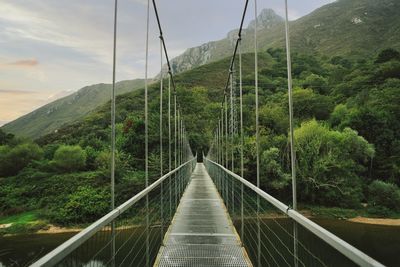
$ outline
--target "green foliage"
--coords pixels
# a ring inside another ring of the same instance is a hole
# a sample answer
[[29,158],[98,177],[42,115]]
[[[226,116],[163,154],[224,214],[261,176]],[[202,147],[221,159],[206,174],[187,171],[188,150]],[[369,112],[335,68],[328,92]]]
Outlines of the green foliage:
[[10,141],[14,139],[14,135],[9,133],[8,134],[6,133],[1,129],[0,130],[0,146],[2,145],[6,145],[10,143]]
[[329,92],[328,83],[327,79],[319,75],[314,74],[310,74],[312,75],[307,76],[304,82],[303,83],[303,88],[309,88],[320,94],[326,94]]
[[[371,207],[375,212],[380,210],[385,213],[387,212],[387,209],[399,212],[400,210],[400,189],[394,184],[388,183],[378,180],[374,180],[368,187],[368,202]],[[385,215],[387,214],[382,214]]]
[[[302,120],[311,118],[315,118],[319,120],[325,120],[328,118],[334,107],[333,102],[329,96],[326,96],[315,93],[310,89],[305,89],[295,88],[293,92],[293,96],[294,116],[302,119]],[[287,95],[284,100],[287,104]],[[286,108],[289,105],[285,104]]]
[[298,162],[298,176],[300,195],[301,199],[315,203],[330,205],[355,206],[359,205],[362,198],[361,182],[358,175],[364,170],[363,163],[367,162],[374,154],[373,146],[368,143],[365,139],[361,137],[353,130],[346,128],[342,132],[331,130],[326,126],[313,120],[302,124],[295,132],[296,151]]
[[400,52],[397,51],[397,50],[390,48],[389,48],[380,52],[375,62],[376,63],[382,63],[387,62],[393,60],[399,60],[400,62]]
[[89,186],[79,186],[75,192],[71,194],[67,197],[67,201],[59,206],[52,207],[53,212],[51,214],[51,218],[56,222],[63,225],[70,224],[76,224],[87,223],[92,222],[98,219],[105,214],[110,210],[110,203],[109,205],[110,196],[109,192],[101,189],[97,189]]
[[79,146],[67,146],[63,145],[58,148],[55,152],[53,160],[54,164],[58,169],[62,171],[69,172],[80,170],[82,170],[86,165],[86,154],[84,150]]
[[33,143],[22,143],[12,148],[5,146],[0,147],[0,176],[10,176],[18,174],[21,170],[28,166],[29,164],[35,160],[40,160],[43,156],[43,152],[41,148],[37,144]]
[[384,81],[391,78],[395,78],[400,79],[400,61],[388,61],[390,62],[383,63],[378,66],[377,67],[375,71],[374,80],[383,82]]
[[[359,207],[361,202],[369,199],[368,185],[378,178],[399,185],[400,169],[400,105],[400,79],[394,78],[397,70],[396,60],[379,63],[374,62],[376,55],[359,61],[342,57],[326,58],[294,53],[293,94],[296,147],[298,166],[298,193],[301,203],[343,207]],[[14,176],[0,179],[0,214],[14,214],[30,210],[39,210],[51,222],[70,224],[90,222],[108,211],[109,196],[110,156],[109,147],[111,130],[109,104],[105,104],[76,123],[64,126],[37,141],[43,148],[44,158],[33,159]],[[288,104],[285,50],[269,49],[267,53],[260,53],[260,135],[261,187],[288,203],[291,189],[289,144],[288,139]],[[227,75],[226,68],[230,59],[225,59],[176,76],[178,98],[183,119],[188,130],[189,143],[197,154],[207,153],[219,115]],[[119,97],[117,101],[116,128],[116,182],[117,202],[121,203],[144,187],[144,135],[143,90],[138,90]],[[255,160],[254,71],[254,54],[243,54],[244,85],[243,90],[243,116],[245,136],[245,177],[255,184]],[[149,86],[149,149],[151,180],[159,176],[159,84]],[[24,141],[14,138],[5,145],[0,146],[0,171],[7,167],[8,154]],[[163,126],[164,138],[164,170],[168,165],[168,120],[167,111],[168,95],[164,94]],[[393,205],[380,206],[369,204],[371,210],[376,209],[394,211]],[[100,207],[91,207],[95,201]],[[174,131],[174,120],[171,127]]]
[[261,156],[261,166],[263,167],[262,171],[263,175],[262,184],[267,185],[273,189],[278,190],[282,189],[286,187],[290,184],[291,180],[290,174],[284,172],[281,161],[280,157],[280,153],[278,148],[273,147],[263,152]]
[[[18,135],[35,139],[50,133],[56,132],[65,125],[70,124],[74,122],[85,118],[87,114],[93,111],[100,106],[109,101],[112,84],[108,84],[100,83],[82,88],[76,92],[48,104],[34,111],[7,124],[2,127],[7,132]],[[116,94],[118,95],[133,91],[143,87],[144,83],[144,79],[137,79],[118,82],[116,85]]]
[[287,118],[288,114],[287,109],[286,109],[280,105],[274,104],[268,104],[264,106],[263,106],[260,111],[260,121],[261,125],[267,127],[273,131],[278,134],[286,134],[289,127],[289,122]]

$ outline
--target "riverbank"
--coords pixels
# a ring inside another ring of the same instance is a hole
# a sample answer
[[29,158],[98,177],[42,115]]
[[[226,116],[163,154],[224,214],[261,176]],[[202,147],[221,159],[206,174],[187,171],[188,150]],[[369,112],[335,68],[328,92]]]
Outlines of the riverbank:
[[400,226],[400,219],[381,218],[372,218],[360,217],[356,217],[354,218],[348,219],[348,221],[353,222],[367,224],[379,225],[394,226]]
[[[41,234],[75,233],[80,231],[85,228],[86,225],[71,226],[65,227],[54,225],[45,220],[40,217],[39,212],[32,211],[0,218],[0,237],[5,236],[34,233]],[[377,225],[396,226],[400,226],[400,214],[396,214],[389,218],[378,218],[372,214],[368,213],[367,209],[347,209],[331,207],[311,206],[300,206],[299,210],[301,214],[309,218],[345,220],[350,222],[357,223]],[[271,218],[279,218],[286,217],[281,213],[275,213],[272,211],[262,216],[266,219]]]

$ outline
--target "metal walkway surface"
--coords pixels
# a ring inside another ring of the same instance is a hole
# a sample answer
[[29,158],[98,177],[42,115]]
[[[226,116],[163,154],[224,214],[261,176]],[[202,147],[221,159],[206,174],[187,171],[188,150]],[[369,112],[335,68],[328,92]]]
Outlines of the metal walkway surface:
[[223,202],[218,193],[216,188],[202,163],[197,163],[196,167],[191,177],[191,180],[181,200],[177,211],[164,239],[164,246],[161,247],[155,266],[194,266],[198,267],[225,266],[252,266],[243,247],[237,234]]

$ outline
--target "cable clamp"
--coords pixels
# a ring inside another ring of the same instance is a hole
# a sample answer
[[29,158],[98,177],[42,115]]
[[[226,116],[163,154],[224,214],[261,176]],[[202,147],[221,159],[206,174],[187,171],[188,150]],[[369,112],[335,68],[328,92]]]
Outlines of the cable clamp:
[[287,215],[288,213],[288,211],[293,208],[289,205],[288,206],[286,212]]

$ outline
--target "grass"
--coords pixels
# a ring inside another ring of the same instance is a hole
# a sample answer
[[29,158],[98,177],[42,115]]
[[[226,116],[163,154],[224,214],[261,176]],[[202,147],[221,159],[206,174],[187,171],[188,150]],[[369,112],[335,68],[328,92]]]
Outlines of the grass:
[[0,218],[0,224],[13,224],[6,228],[0,229],[0,236],[5,235],[20,234],[24,234],[33,233],[47,226],[47,223],[44,221],[39,219],[39,215],[37,211],[30,211],[19,214]]
[[354,209],[335,207],[314,206],[310,205],[303,205],[298,209],[301,211],[306,211],[311,213],[311,216],[322,218],[346,219],[354,218],[356,217],[377,218],[400,219],[400,213],[392,212],[384,216],[376,214],[371,212],[366,208]]
[[26,212],[19,214],[0,218],[0,224],[10,224],[8,223],[17,224],[26,224],[31,222],[36,221],[39,219],[39,216],[37,211],[28,211],[30,212]]

